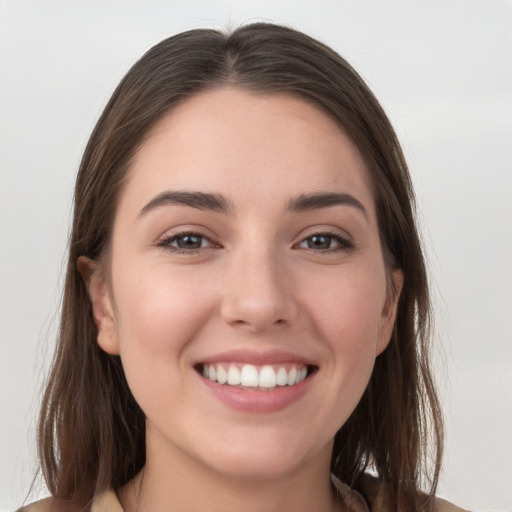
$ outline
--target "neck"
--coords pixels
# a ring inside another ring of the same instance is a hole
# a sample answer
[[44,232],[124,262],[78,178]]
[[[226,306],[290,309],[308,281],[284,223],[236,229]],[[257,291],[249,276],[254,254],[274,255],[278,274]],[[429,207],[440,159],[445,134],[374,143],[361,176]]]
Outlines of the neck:
[[304,462],[300,467],[281,474],[273,474],[267,477],[242,477],[221,473],[190,458],[178,450],[157,450],[148,443],[147,452],[147,462],[140,474],[118,491],[119,498],[125,512],[193,512],[207,510],[211,512],[283,512],[307,512],[315,510],[337,511],[336,497],[331,485],[329,469],[331,446],[327,446],[322,458]]

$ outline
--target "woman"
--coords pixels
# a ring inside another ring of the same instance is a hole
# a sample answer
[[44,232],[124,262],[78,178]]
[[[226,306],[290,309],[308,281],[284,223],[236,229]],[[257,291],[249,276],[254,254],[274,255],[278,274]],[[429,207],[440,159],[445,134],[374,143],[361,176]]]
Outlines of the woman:
[[[328,47],[294,30],[264,23],[244,26],[229,35],[210,30],[189,31],[159,43],[137,62],[118,86],[90,138],[75,186],[75,208],[58,350],[42,406],[39,434],[41,466],[52,497],[26,510],[158,511],[163,510],[376,510],[450,510],[454,507],[434,498],[441,463],[442,423],[428,361],[429,298],[425,269],[413,215],[413,190],[399,143],[378,102],[354,70]],[[427,452],[432,456],[432,468],[427,471]]]

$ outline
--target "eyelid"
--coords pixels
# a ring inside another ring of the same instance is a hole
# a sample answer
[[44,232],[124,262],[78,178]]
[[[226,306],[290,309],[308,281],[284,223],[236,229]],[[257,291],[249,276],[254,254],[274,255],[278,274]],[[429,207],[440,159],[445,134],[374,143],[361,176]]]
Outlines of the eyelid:
[[[158,239],[155,244],[156,246],[177,254],[192,254],[213,248],[219,248],[220,244],[216,243],[212,236],[206,234],[200,230],[191,228],[178,228],[169,232],[167,232]],[[209,245],[196,248],[182,248],[172,245],[171,244],[180,238],[187,236],[194,236],[207,241]]]
[[159,230],[159,233],[154,238],[154,246],[166,240],[189,234],[203,237],[215,244],[219,236],[213,231],[204,225],[193,223],[182,222],[166,226],[165,229]]
[[[322,253],[342,251],[350,250],[354,248],[354,243],[348,235],[345,235],[334,229],[325,229],[319,228],[312,231],[305,236],[302,236],[300,240],[293,246],[297,248]],[[337,246],[324,249],[320,248],[304,247],[300,247],[303,243],[315,236],[319,237],[324,236],[333,239],[337,242]]]
[[[156,240],[154,245],[160,248],[179,254],[191,254],[215,248],[222,248],[222,245],[216,241],[215,235],[207,234],[202,226],[191,226],[186,226],[176,227],[168,230]],[[297,242],[293,244],[292,248],[296,249],[307,250],[312,252],[323,253],[343,251],[347,251],[354,248],[354,243],[351,236],[345,233],[340,229],[329,226],[324,227],[318,226],[303,230]],[[334,247],[321,248],[309,247],[300,247],[314,236],[319,237],[324,237],[332,239],[336,243]],[[193,236],[203,239],[200,247],[179,247],[173,244],[180,238],[180,237]],[[207,244],[203,245],[206,240]]]

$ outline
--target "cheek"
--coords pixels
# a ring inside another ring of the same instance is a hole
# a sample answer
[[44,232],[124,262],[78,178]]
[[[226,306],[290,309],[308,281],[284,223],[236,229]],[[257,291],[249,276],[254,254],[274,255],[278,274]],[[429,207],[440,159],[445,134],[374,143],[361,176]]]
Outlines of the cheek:
[[386,283],[384,270],[367,265],[362,268],[348,265],[342,269],[337,269],[329,275],[316,274],[316,279],[306,283],[308,289],[313,290],[308,296],[307,300],[310,317],[313,321],[313,337],[324,345],[326,349],[322,363],[323,371],[319,373],[323,390],[324,408],[332,412],[326,417],[320,415],[318,421],[324,422],[329,433],[334,433],[344,424],[359,402],[369,382],[374,365],[382,309],[385,299]]
[[361,269],[351,268],[325,281],[322,293],[317,286],[317,292],[310,300],[311,306],[314,310],[315,328],[319,335],[326,343],[329,354],[329,365],[336,378],[332,380],[332,386],[337,386],[335,393],[342,392],[344,401],[350,396],[354,407],[365,389],[374,366],[386,293],[386,282],[384,269],[368,267]]
[[187,362],[183,355],[184,350],[195,336],[210,315],[214,301],[210,293],[201,286],[201,280],[189,275],[185,272],[171,272],[163,266],[155,265],[144,268],[139,266],[136,272],[118,265],[117,279],[113,276],[116,311],[117,334],[119,339],[120,353],[127,378],[134,394],[153,385],[169,386],[176,382]]
[[202,284],[202,277],[185,272],[172,272],[164,265],[155,264],[146,266],[138,265],[137,269],[119,265],[115,268],[118,275],[113,275],[117,330],[120,349],[120,355],[127,380],[135,399],[149,418],[169,409],[169,400],[179,401],[184,399],[174,394],[173,390],[180,389],[188,364],[186,347],[191,344],[211,313],[214,301],[212,294],[214,290],[207,291]]
[[121,345],[131,343],[138,345],[143,345],[146,349],[158,351],[175,350],[190,337],[191,332],[200,325],[202,319],[210,308],[207,290],[197,284],[198,279],[190,279],[185,272],[168,272],[165,267],[151,266],[147,268],[137,269],[137,273],[123,273],[133,276],[127,279],[117,279],[115,293],[117,327],[119,332]]
[[374,270],[370,268],[362,269],[347,269],[342,273],[325,280],[324,286],[316,287],[317,292],[310,301],[316,312],[314,316],[317,320],[317,327],[324,333],[324,337],[329,340],[334,346],[341,345],[350,350],[363,352],[363,347],[375,347],[381,322],[386,292],[386,283],[384,271]]

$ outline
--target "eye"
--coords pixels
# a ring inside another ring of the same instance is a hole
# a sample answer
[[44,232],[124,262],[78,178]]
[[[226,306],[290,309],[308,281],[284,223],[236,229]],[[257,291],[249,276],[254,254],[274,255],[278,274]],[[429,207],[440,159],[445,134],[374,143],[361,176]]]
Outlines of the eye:
[[156,244],[160,247],[166,248],[179,253],[195,252],[201,249],[211,247],[215,245],[210,239],[200,233],[190,232],[183,232],[165,238]]
[[347,249],[352,248],[352,243],[339,235],[334,233],[316,233],[301,241],[298,245],[299,248],[304,249],[312,249],[318,251],[330,251]]

